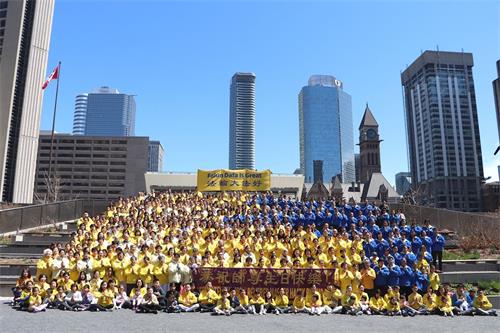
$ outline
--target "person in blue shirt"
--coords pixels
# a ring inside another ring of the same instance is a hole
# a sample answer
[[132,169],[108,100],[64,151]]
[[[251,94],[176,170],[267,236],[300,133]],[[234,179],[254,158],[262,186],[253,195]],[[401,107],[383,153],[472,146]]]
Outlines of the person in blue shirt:
[[442,271],[442,260],[445,241],[444,237],[436,232],[433,233],[432,242],[432,247],[431,251],[432,251],[433,264],[437,267],[438,267],[439,271]]
[[455,293],[452,296],[452,304],[457,312],[462,315],[473,315],[473,301],[469,294],[465,289],[465,286],[461,283],[457,288]]
[[407,297],[411,294],[412,290],[412,284],[414,281],[414,274],[413,269],[409,266],[407,264],[406,260],[402,259],[400,264],[401,274],[400,278],[399,283],[401,289],[401,293],[405,295]]
[[431,236],[430,238],[425,230],[423,230],[420,236],[420,238],[422,242],[422,244],[426,246],[427,250],[431,251],[432,247],[432,241]]
[[384,261],[383,259],[379,259],[378,261],[378,265],[374,268],[376,275],[375,282],[374,280],[375,289],[380,289],[383,295],[387,292],[388,280],[390,274],[389,269],[384,265]]
[[402,274],[400,267],[394,263],[394,259],[391,255],[388,258],[388,263],[387,267],[389,270],[389,275],[387,280],[387,284],[391,286],[399,286],[400,282],[400,277]]
[[385,250],[389,248],[389,243],[382,237],[382,233],[379,232],[377,235],[377,239],[376,243],[377,245],[376,251],[379,257],[381,257],[384,255],[385,251]]
[[402,252],[401,252],[403,257],[406,259],[408,266],[409,264],[412,268],[413,266],[413,264],[417,262],[417,258],[415,254],[411,251],[411,247],[404,246]]
[[421,239],[417,236],[415,231],[412,231],[410,235],[410,238],[412,250],[415,253],[419,253],[422,243]]

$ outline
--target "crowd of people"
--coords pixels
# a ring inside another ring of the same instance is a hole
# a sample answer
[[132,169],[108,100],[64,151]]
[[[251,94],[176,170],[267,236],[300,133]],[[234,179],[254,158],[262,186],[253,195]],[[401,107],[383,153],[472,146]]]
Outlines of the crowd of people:
[[[384,202],[379,206],[365,202],[360,204],[334,201],[302,201],[270,193],[236,193],[203,194],[199,192],[173,193],[149,193],[118,200],[102,214],[94,217],[84,214],[77,222],[77,230],[67,244],[53,244],[38,262],[36,275],[33,279],[28,270],[24,270],[13,289],[15,306],[33,312],[44,311],[48,308],[75,311],[110,311],[124,308],[143,313],[200,311],[224,315],[236,313],[273,314],[305,312],[315,316],[324,313],[404,315],[409,316],[429,314],[453,315],[497,315],[483,290],[467,291],[461,285],[454,292],[449,285],[441,284],[438,272],[442,270],[442,254],[445,240],[427,220],[421,225],[407,224],[403,212],[391,210]],[[232,285],[214,288],[210,282],[200,286],[194,283],[192,272],[200,267],[217,268],[326,269],[335,270],[331,280],[324,289],[313,285],[291,291],[282,288],[276,291],[264,288],[242,288]]]

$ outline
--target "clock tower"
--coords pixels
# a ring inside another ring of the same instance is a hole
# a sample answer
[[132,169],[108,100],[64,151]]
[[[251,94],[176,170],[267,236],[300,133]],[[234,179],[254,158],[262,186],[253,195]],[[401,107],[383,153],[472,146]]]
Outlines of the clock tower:
[[381,173],[380,152],[380,142],[378,130],[378,125],[367,103],[362,120],[359,127],[359,132],[360,160],[360,182],[365,183],[369,181],[372,173]]

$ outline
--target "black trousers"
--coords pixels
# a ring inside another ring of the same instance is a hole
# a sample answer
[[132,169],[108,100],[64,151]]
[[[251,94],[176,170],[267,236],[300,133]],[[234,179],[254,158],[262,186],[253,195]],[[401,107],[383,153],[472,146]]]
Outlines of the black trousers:
[[[442,271],[442,263],[443,251],[432,251],[433,263],[434,266],[441,271]],[[439,267],[438,265],[439,263]]]
[[149,313],[154,311],[158,311],[160,308],[161,307],[157,304],[146,304],[144,303],[139,305],[138,309],[140,312]]

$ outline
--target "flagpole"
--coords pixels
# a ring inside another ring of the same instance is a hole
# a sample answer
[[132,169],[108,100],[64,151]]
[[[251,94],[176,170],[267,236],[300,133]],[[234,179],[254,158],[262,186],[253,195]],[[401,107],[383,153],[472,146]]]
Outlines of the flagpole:
[[[48,181],[51,186],[52,186],[52,181],[51,177],[52,169],[52,158],[54,139],[55,128],[56,114],[57,109],[58,93],[60,77],[61,64],[60,60],[58,64],[57,81],[55,99],[53,115],[52,123],[51,136],[50,152],[49,159]],[[47,190],[47,194],[49,194],[49,187]]]

